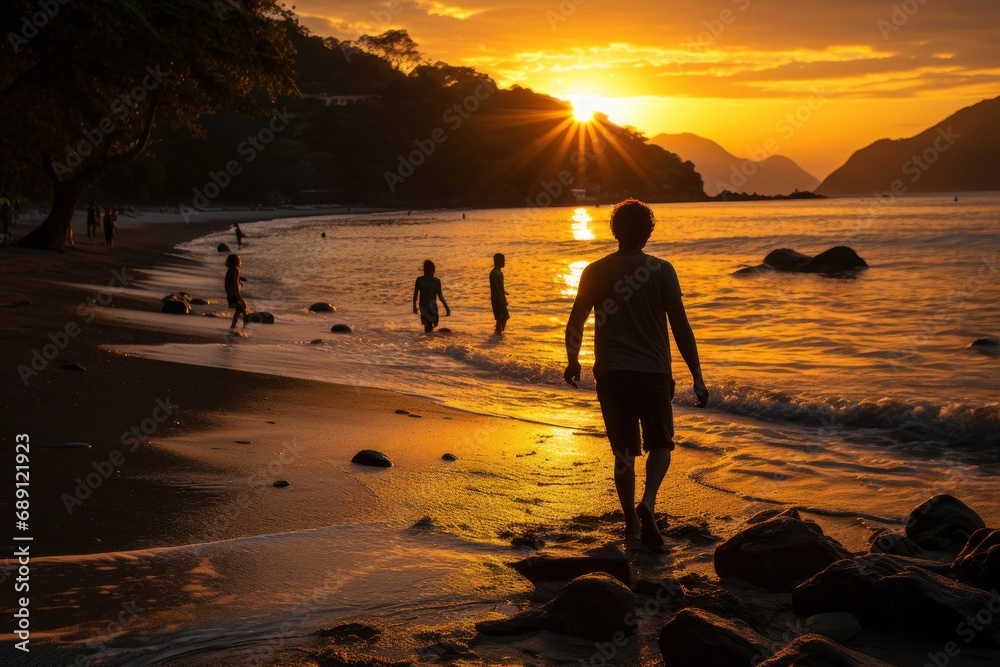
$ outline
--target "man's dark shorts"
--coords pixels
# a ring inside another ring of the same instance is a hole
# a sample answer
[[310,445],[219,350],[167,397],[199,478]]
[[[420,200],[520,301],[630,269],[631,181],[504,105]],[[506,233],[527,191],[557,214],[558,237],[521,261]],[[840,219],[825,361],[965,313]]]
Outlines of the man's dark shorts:
[[613,450],[617,452],[628,451],[633,457],[657,448],[673,450],[673,422],[671,401],[673,397],[675,383],[669,374],[626,371],[611,371],[597,379],[597,394],[600,403],[608,437]]

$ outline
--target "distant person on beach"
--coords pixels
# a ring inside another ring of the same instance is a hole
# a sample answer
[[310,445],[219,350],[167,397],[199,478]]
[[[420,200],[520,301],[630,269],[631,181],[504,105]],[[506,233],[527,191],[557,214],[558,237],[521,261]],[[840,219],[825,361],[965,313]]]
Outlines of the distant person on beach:
[[[664,543],[655,520],[656,495],[670,465],[674,434],[671,402],[674,392],[667,327],[668,322],[677,346],[692,375],[697,408],[706,406],[709,394],[702,378],[696,341],[685,312],[677,276],[671,263],[642,252],[655,226],[653,212],[643,203],[629,198],[615,206],[611,216],[611,230],[619,245],[618,251],[590,264],[582,272],[578,292],[566,329],[567,365],[563,379],[575,388],[581,376],[581,366],[578,359],[586,320],[595,308],[594,369],[598,397],[611,447],[615,456],[614,481],[624,514],[626,536],[640,536],[644,546],[658,550]],[[635,486],[634,458],[648,451],[645,486],[641,502],[634,506]]]
[[0,224],[2,228],[3,239],[6,243],[12,232],[15,220],[15,215],[14,204],[5,193],[0,193]]
[[437,301],[439,298],[446,311],[446,316],[450,316],[450,309],[443,296],[441,282],[438,278],[434,277],[435,269],[434,263],[429,259],[424,261],[423,266],[424,274],[416,279],[413,296],[413,314],[419,313],[425,332],[430,333],[438,325],[439,319]]
[[235,234],[237,242],[238,248],[242,248],[241,247],[242,240],[245,236],[240,227],[238,222],[235,225]]
[[117,217],[115,213],[114,207],[109,206],[105,211],[103,218],[103,229],[105,236],[107,248],[112,250],[114,247],[114,239],[117,227],[116,222]]
[[244,328],[246,327],[248,308],[246,303],[242,296],[242,284],[243,280],[240,275],[241,259],[239,255],[231,254],[226,258],[227,273],[225,279],[225,288],[227,296],[228,306],[235,309],[234,315],[230,326],[231,331],[235,331],[237,322],[242,314]]
[[87,220],[87,238],[97,238],[97,230],[100,223],[100,210],[96,202],[92,201],[88,209]]
[[502,270],[505,265],[505,255],[498,253],[494,255],[494,267],[489,274],[491,306],[496,321],[495,334],[502,334],[510,317],[508,309],[507,294],[504,287],[504,276]]

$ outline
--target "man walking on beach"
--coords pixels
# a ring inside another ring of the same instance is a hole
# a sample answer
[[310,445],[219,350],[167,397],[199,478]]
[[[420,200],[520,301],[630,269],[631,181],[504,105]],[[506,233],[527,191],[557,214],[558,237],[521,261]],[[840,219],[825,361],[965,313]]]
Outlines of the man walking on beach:
[[490,284],[490,294],[492,310],[496,321],[495,334],[499,335],[503,333],[507,322],[510,318],[507,301],[507,293],[504,287],[504,276],[502,270],[505,265],[505,256],[498,252],[494,257],[494,267],[489,274]]
[[[703,381],[696,342],[683,305],[678,278],[671,263],[642,252],[655,226],[653,212],[641,202],[630,198],[616,205],[611,216],[611,230],[619,245],[619,250],[589,265],[582,272],[578,292],[566,329],[567,366],[563,375],[566,382],[575,387],[582,373],[578,358],[586,320],[595,308],[594,375],[606,431],[615,456],[614,482],[624,514],[626,536],[640,535],[642,543],[653,550],[662,547],[664,542],[655,521],[655,503],[658,490],[668,470],[674,445],[671,401],[674,393],[667,326],[668,321],[674,340],[693,377],[697,408],[706,406],[709,394]],[[635,458],[644,451],[648,452],[645,486],[641,502],[635,506]]]

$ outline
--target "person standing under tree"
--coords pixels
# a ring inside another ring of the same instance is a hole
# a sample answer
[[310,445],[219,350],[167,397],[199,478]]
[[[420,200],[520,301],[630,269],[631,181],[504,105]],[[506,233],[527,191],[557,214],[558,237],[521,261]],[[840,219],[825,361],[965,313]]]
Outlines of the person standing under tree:
[[450,316],[450,309],[443,296],[440,279],[434,277],[435,265],[430,259],[424,261],[423,266],[424,274],[416,279],[413,296],[413,314],[419,314],[426,333],[430,333],[438,325],[439,319],[437,303],[439,297],[446,310],[446,316]]
[[510,317],[508,309],[507,294],[504,285],[504,276],[502,270],[505,265],[505,256],[498,252],[494,257],[494,267],[489,274],[490,284],[490,294],[492,310],[496,321],[495,334],[502,334]]
[[[626,537],[638,536],[649,549],[659,549],[665,543],[655,521],[656,494],[670,466],[674,432],[671,402],[674,392],[668,334],[668,322],[678,348],[693,377],[696,407],[706,407],[709,393],[703,381],[696,341],[684,308],[679,281],[671,263],[642,252],[655,226],[653,212],[639,200],[628,199],[615,206],[611,216],[611,230],[619,245],[618,251],[590,264],[583,271],[565,335],[568,363],[564,373],[565,382],[576,387],[581,375],[579,356],[585,322],[595,307],[594,374],[607,435],[615,457],[614,482],[624,514]],[[645,487],[641,502],[635,506],[635,457],[647,452]]]
[[114,238],[116,230],[116,215],[113,207],[109,206],[105,211],[103,218],[103,229],[105,236],[107,248],[112,250],[114,247]]

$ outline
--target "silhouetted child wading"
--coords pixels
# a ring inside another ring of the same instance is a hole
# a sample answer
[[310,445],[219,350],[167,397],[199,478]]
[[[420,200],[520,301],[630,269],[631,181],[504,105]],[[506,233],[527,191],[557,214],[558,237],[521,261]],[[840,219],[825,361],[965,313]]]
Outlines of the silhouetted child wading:
[[413,297],[413,314],[419,313],[425,332],[431,332],[438,325],[439,319],[437,300],[440,300],[446,311],[446,316],[450,316],[450,309],[442,294],[441,281],[434,276],[435,270],[435,264],[429,259],[423,262],[424,275],[418,277],[415,282]]
[[235,308],[234,314],[231,324],[231,330],[235,330],[237,321],[242,314],[244,329],[246,326],[247,320],[248,308],[246,303],[242,296],[242,284],[243,280],[240,275],[241,259],[239,255],[231,254],[227,257],[226,264],[228,270],[225,279],[225,286],[229,308]]
[[510,317],[508,309],[507,294],[504,285],[504,276],[502,270],[505,265],[505,256],[498,252],[494,257],[494,267],[490,274],[490,294],[492,310],[496,321],[495,334],[502,334]]
[[[594,374],[606,431],[615,457],[614,480],[625,518],[626,536],[640,535],[643,544],[655,550],[665,543],[655,522],[655,497],[670,465],[674,434],[671,403],[674,391],[667,327],[668,321],[676,344],[692,375],[697,408],[706,406],[709,394],[702,378],[696,341],[686,315],[677,275],[670,263],[642,252],[655,226],[653,212],[644,204],[631,198],[616,205],[611,217],[611,230],[619,245],[618,251],[592,263],[582,271],[578,292],[566,329],[567,365],[563,379],[575,387],[582,370],[578,359],[584,325],[591,311],[595,309]],[[644,493],[641,502],[635,506],[635,457],[648,452]]]

